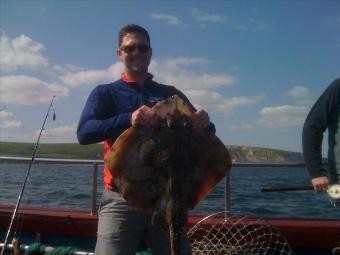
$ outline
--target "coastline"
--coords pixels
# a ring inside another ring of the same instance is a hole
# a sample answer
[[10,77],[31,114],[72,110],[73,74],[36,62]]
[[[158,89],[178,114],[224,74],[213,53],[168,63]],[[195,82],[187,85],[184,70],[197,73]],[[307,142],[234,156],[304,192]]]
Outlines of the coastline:
[[[303,162],[303,158],[301,152],[286,151],[277,149],[256,147],[233,145],[226,145],[233,161],[234,162],[265,163],[274,163]],[[103,144],[82,145],[74,143],[43,143],[39,145],[37,157],[45,158],[86,159],[92,159],[99,160],[103,159]],[[17,157],[31,157],[34,149],[35,143],[30,143],[0,142],[0,156]]]

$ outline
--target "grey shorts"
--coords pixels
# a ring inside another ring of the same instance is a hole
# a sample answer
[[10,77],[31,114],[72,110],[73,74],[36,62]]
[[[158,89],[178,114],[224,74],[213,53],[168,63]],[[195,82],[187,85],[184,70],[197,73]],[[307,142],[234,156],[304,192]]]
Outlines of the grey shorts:
[[[102,196],[100,205],[97,238],[95,253],[97,255],[135,255],[140,241],[144,238],[150,248],[153,255],[170,255],[170,243],[166,233],[159,227],[151,224],[151,220],[152,214],[143,212],[133,208],[129,207],[124,199],[119,193],[105,189]],[[185,232],[181,232],[181,241],[182,255],[191,255],[191,248]]]

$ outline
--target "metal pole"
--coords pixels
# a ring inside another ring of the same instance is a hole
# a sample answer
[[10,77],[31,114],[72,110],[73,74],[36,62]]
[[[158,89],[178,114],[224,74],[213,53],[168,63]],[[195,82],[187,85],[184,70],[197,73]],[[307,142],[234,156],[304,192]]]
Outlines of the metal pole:
[[224,210],[226,215],[224,216],[227,217],[227,215],[230,211],[230,205],[231,207],[230,202],[230,171],[228,171],[227,175],[225,177],[225,182],[224,193],[225,191],[224,198],[225,199],[224,202],[225,208]]
[[92,185],[91,205],[91,215],[95,215],[97,214],[96,203],[97,192],[98,174],[98,164],[94,162],[93,164]]

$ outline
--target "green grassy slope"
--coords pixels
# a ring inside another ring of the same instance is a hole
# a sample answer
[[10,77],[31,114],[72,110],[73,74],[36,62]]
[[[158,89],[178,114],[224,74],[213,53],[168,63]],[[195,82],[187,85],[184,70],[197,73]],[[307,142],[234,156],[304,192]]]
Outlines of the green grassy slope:
[[[38,150],[36,157],[61,158],[88,159],[103,159],[103,144],[81,145],[73,143],[59,144],[40,144]],[[4,142],[0,142],[0,156],[32,157],[34,150],[35,144],[31,143],[18,143]]]
[[[227,146],[232,158],[236,162],[297,162],[302,161],[301,153],[265,148],[242,146]],[[88,159],[103,159],[103,144],[82,145],[71,143],[63,144],[60,143],[56,144],[40,144],[36,157],[59,158]],[[35,143],[22,143],[0,142],[0,156],[32,157]]]

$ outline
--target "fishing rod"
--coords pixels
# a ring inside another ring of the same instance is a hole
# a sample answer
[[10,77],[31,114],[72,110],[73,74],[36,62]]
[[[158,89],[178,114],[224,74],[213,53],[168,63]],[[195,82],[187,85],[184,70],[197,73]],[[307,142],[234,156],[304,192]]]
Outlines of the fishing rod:
[[[261,192],[277,192],[296,191],[305,191],[314,190],[313,186],[311,185],[294,185],[290,186],[266,186],[261,188]],[[327,192],[328,198],[329,196],[330,201],[333,206],[340,206],[340,184],[333,184],[328,187]]]
[[290,186],[266,186],[261,188],[261,192],[277,192],[294,191],[306,191],[315,189],[310,185],[292,185]]
[[[35,145],[33,154],[23,183],[21,191],[18,197],[17,201],[11,220],[6,236],[1,253],[1,255],[4,255],[10,234],[11,234],[13,226],[16,216],[26,185],[30,172],[32,166],[35,159],[36,153],[37,153],[41,135],[43,130],[50,111],[53,105],[53,100],[54,102],[55,94],[52,99],[48,109],[41,128],[40,131],[38,138]],[[53,122],[55,119],[55,113],[54,111],[53,118]]]

